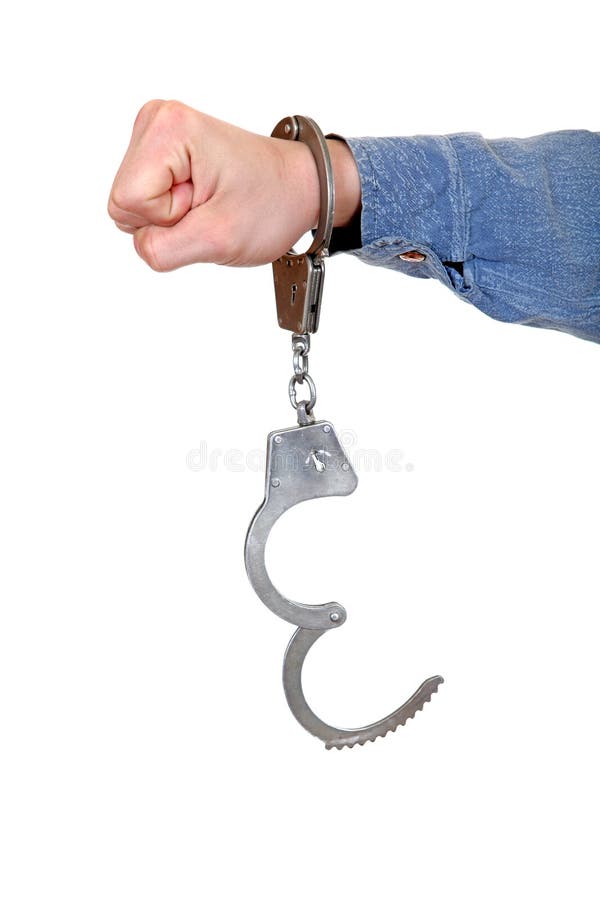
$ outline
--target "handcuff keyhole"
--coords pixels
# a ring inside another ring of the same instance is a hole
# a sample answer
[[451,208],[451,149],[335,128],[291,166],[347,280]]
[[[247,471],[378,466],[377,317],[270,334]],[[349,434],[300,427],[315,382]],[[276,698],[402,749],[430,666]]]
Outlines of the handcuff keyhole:
[[310,455],[310,459],[311,459],[317,472],[321,473],[325,471],[326,466],[324,461],[321,457],[322,451],[312,450]]

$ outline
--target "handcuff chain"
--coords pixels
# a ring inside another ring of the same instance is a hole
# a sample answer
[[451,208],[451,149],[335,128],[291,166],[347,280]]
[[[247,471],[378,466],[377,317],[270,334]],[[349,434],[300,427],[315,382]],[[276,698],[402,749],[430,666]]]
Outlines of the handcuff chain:
[[[316,389],[313,379],[308,373],[309,366],[310,334],[292,333],[293,373],[290,379],[288,389],[289,396],[292,407],[298,412],[298,425],[306,425],[314,422],[314,416],[312,412],[317,398]],[[298,401],[296,391],[297,385],[307,384],[309,391],[309,400]]]
[[299,384],[303,384],[303,376],[308,374],[308,368],[309,362],[308,355],[310,348],[310,336],[308,333],[304,334],[293,333],[292,338],[293,364],[294,373]]

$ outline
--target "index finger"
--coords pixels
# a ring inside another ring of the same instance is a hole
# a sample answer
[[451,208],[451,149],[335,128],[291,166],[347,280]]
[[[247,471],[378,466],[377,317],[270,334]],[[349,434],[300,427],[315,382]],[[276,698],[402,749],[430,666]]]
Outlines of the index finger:
[[150,224],[168,226],[180,220],[191,208],[192,194],[190,158],[187,149],[187,108],[180,104],[168,101],[152,101],[141,108],[135,122],[129,146],[113,183],[108,204],[108,213],[121,228],[138,228]]

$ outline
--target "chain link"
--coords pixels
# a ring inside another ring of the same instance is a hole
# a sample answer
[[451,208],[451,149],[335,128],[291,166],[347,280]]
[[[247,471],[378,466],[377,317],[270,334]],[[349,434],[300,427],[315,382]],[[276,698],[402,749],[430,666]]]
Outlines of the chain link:
[[296,394],[296,387],[298,383],[307,384],[310,392],[309,398],[306,402],[306,411],[311,412],[314,407],[317,398],[315,385],[313,380],[310,375],[305,374],[301,383],[298,376],[292,375],[289,384],[289,393],[290,401],[294,409],[298,410],[299,404]]

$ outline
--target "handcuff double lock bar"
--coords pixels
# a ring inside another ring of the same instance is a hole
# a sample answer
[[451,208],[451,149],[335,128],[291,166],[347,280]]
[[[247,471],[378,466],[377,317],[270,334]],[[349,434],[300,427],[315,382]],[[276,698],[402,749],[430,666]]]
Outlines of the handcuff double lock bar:
[[[285,653],[283,668],[284,693],[293,715],[306,730],[324,742],[327,749],[349,747],[375,740],[402,725],[427,703],[443,681],[439,676],[427,678],[409,699],[389,715],[367,726],[349,729],[331,726],[319,718],[308,705],[302,687],[302,668],[308,652],[315,642],[329,630],[340,627],[346,619],[346,609],[336,602],[311,605],[286,599],[273,585],[265,567],[265,547],[273,525],[287,510],[303,501],[330,496],[345,496],[355,491],[358,479],[331,423],[325,420],[315,420],[316,389],[308,370],[310,335],[317,331],[324,283],[324,267],[333,228],[335,201],[332,166],[325,137],[312,118],[292,116],[281,120],[272,132],[273,137],[306,142],[314,157],[320,182],[320,214],[313,240],[308,250],[302,254],[291,250],[272,264],[279,326],[292,332],[293,372],[289,384],[289,396],[297,415],[298,425],[270,432],[267,442],[265,498],[249,525],[245,545],[245,560],[248,577],[257,595],[270,610],[296,627]],[[309,399],[297,400],[298,385],[308,387]]]

